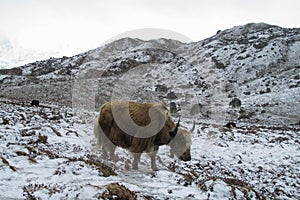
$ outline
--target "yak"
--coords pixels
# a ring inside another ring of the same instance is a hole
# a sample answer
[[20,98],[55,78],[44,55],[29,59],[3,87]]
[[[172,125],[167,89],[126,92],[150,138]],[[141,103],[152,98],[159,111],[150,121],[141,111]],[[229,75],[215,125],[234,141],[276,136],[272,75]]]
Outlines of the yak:
[[[109,152],[110,159],[115,159],[115,149],[117,146],[128,150],[133,153],[132,169],[138,169],[138,164],[142,153],[145,152],[149,154],[151,159],[151,167],[153,170],[157,170],[156,161],[156,155],[160,145],[168,145],[178,134],[182,135],[178,137],[183,141],[172,143],[171,148],[177,157],[183,161],[187,161],[191,160],[190,150],[191,140],[191,134],[187,134],[182,131],[178,131],[180,120],[175,124],[170,115],[170,113],[167,107],[164,103],[155,103],[151,102],[147,103],[143,103],[130,101],[111,101],[101,106],[99,113],[94,125],[94,134],[97,140],[97,145],[102,148],[103,156],[107,157]],[[178,144],[182,145],[179,148]]]

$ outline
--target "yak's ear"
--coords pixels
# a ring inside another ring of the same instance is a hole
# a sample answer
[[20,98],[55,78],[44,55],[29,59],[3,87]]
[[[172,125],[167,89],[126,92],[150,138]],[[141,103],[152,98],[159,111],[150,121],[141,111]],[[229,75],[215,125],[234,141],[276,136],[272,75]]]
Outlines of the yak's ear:
[[171,138],[175,138],[176,134],[174,131],[170,131],[172,132],[169,132],[169,134]]
[[174,130],[175,131],[170,132],[170,135],[173,139],[177,134],[180,122],[180,116],[178,120],[178,121]]

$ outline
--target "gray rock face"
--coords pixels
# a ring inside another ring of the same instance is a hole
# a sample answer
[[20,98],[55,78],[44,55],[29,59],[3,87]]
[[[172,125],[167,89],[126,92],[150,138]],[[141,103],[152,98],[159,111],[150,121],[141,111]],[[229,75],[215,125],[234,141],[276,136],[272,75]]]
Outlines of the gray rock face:
[[[28,64],[17,68],[0,70],[0,97],[29,100],[36,99],[41,101],[61,104],[71,106],[76,101],[78,105],[86,103],[97,109],[102,103],[117,99],[122,99],[142,101],[173,102],[181,106],[180,114],[199,119],[209,119],[221,122],[235,120],[242,122],[288,125],[293,125],[299,123],[300,109],[300,84],[299,80],[300,68],[300,29],[287,29],[262,23],[257,24],[253,23],[221,31],[211,37],[195,43],[184,44],[177,41],[164,39],[147,41],[128,38],[121,39],[88,52],[71,57],[55,58]],[[201,112],[190,114],[192,106],[201,103]],[[229,103],[235,97],[243,103],[239,106],[230,107]],[[176,98],[170,98],[170,92],[176,93]]]

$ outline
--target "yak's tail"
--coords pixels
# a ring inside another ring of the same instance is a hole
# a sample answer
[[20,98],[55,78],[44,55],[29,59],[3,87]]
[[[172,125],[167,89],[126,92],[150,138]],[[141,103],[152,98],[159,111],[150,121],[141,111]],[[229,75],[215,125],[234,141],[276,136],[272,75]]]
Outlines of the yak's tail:
[[102,145],[101,129],[99,122],[99,117],[97,117],[94,123],[94,130],[93,128],[94,135],[97,140],[97,147],[101,147]]

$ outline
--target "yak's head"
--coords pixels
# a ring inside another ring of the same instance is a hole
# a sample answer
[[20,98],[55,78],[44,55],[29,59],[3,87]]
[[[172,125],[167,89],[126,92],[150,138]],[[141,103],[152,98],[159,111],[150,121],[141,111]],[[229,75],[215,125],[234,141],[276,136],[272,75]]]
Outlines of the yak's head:
[[170,143],[171,151],[171,156],[174,156],[174,154],[181,160],[186,161],[190,161],[191,159],[191,152],[190,152],[192,141],[192,131],[193,133],[195,126],[195,122],[191,130],[190,131],[180,128],[178,130],[176,136]]
[[155,143],[157,145],[163,145],[168,144],[174,139],[177,134],[179,130],[180,118],[176,124],[173,121],[170,115],[167,112],[167,117],[165,121],[165,123],[162,129],[156,138]]

